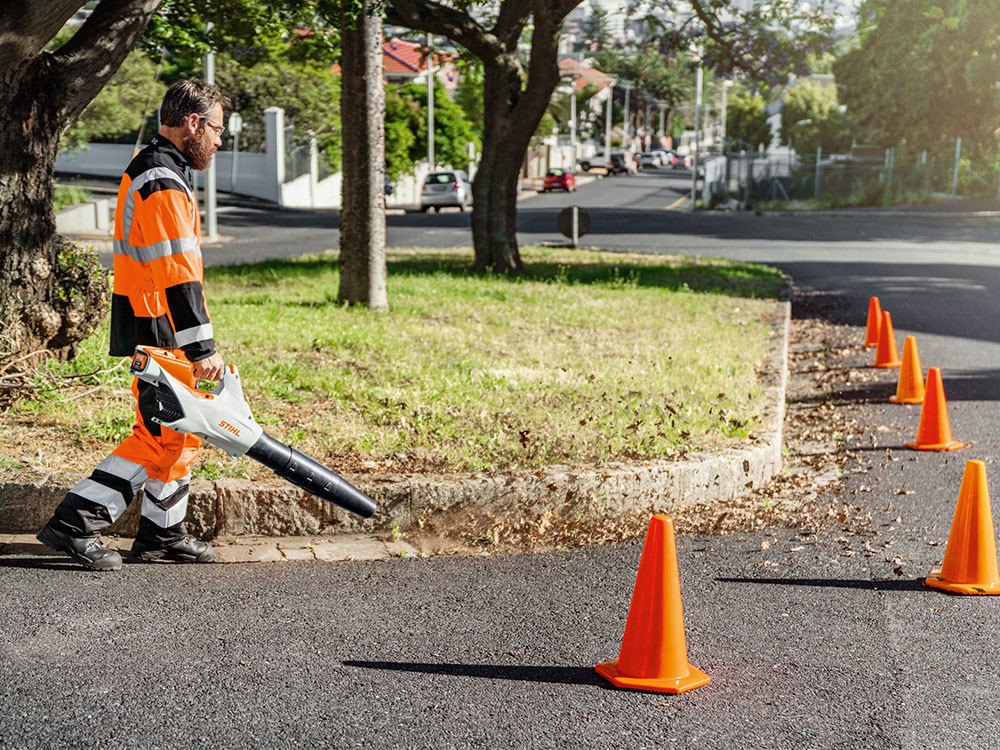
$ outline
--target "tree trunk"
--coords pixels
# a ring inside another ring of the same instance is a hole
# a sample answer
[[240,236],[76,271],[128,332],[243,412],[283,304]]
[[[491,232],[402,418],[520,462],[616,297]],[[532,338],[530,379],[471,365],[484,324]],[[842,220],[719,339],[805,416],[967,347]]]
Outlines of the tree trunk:
[[0,127],[0,203],[0,351],[24,354],[44,350],[62,359],[74,356],[77,344],[103,319],[109,296],[108,279],[92,250],[84,250],[55,233],[55,219],[52,205],[54,166],[59,140],[67,122],[60,116],[66,104],[48,83],[49,57],[42,55],[27,66],[0,74],[0,101],[6,105]]
[[340,246],[340,272],[339,299],[350,304],[365,305],[376,310],[387,310],[385,238],[385,212],[384,91],[382,81],[382,20],[367,7],[351,22],[346,20],[341,27],[342,54],[341,113],[343,140],[343,177]]
[[104,317],[110,290],[107,277],[92,250],[85,250],[55,234],[55,219],[52,207],[54,168],[60,137],[116,72],[161,0],[102,0],[70,41],[53,54],[44,52],[44,46],[84,1],[80,0],[5,0],[7,13],[0,16],[0,141],[4,145],[0,153],[0,353],[27,354],[44,350],[60,358],[72,358],[78,345]]
[[520,169],[526,152],[558,82],[557,52],[558,26],[544,22],[536,16],[527,84],[523,89],[520,68],[514,55],[487,61],[484,83],[484,127],[483,152],[473,185],[474,204],[472,222],[476,269],[519,273],[524,270],[517,243],[517,189]]
[[[517,190],[520,170],[533,128],[525,139],[516,126],[525,127],[526,123],[519,123],[515,120],[511,105],[497,104],[497,99],[505,98],[507,102],[516,102],[521,94],[521,85],[518,71],[514,67],[500,74],[486,76],[485,91],[485,114],[483,149],[473,184],[473,199],[472,224],[476,269],[518,273],[524,271],[518,248],[516,233]],[[504,81],[506,86],[491,86],[496,79]]]

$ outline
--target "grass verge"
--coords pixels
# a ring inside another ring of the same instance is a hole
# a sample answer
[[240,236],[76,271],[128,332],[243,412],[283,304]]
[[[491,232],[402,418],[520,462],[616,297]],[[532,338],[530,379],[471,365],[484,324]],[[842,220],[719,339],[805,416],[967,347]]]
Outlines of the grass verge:
[[[472,273],[469,250],[401,250],[388,253],[390,312],[381,314],[337,304],[338,273],[335,253],[207,270],[206,290],[220,353],[239,366],[248,402],[266,431],[344,472],[497,471],[554,464],[587,465],[617,460],[670,457],[695,449],[709,450],[741,444],[758,427],[763,403],[756,370],[765,357],[780,273],[769,267],[712,259],[523,248],[527,273],[520,277]],[[47,363],[48,375],[75,375],[108,369],[72,391],[42,390],[35,399],[19,401],[2,415],[0,474],[23,469],[84,473],[129,433],[132,417],[128,371],[106,355],[107,319],[70,363]],[[210,447],[201,453],[195,474],[211,479],[227,476],[266,478],[270,472],[249,461],[234,462]]]

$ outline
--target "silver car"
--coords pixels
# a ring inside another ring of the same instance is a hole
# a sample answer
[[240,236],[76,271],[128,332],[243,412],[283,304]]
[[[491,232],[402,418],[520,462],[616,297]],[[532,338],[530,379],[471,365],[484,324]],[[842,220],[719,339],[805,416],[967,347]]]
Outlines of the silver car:
[[425,212],[432,207],[438,212],[444,206],[456,206],[461,211],[472,204],[472,187],[471,182],[466,172],[461,170],[431,172],[425,179],[421,195],[421,211]]

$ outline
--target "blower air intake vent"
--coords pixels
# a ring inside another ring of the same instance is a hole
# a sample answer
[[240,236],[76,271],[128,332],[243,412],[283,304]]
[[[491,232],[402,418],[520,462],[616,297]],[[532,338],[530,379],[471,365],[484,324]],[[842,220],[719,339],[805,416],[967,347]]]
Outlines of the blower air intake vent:
[[156,416],[159,421],[165,423],[173,422],[183,418],[185,416],[180,403],[173,391],[167,386],[159,382],[156,387],[157,391],[157,398],[160,410]]

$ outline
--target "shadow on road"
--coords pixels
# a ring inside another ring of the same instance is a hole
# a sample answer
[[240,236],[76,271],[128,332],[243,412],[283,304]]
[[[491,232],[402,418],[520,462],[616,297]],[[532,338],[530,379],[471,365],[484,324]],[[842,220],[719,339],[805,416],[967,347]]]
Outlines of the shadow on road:
[[57,558],[47,557],[33,558],[0,556],[0,567],[21,568],[45,570],[52,570],[86,572],[85,568],[66,559],[61,557]]
[[[973,401],[1000,401],[1000,369],[991,369],[978,371],[962,370],[946,370],[942,376],[946,400],[950,402]],[[889,398],[896,393],[896,383],[886,383],[875,383],[835,389],[830,393],[800,396],[788,399],[789,404],[802,404],[824,402],[831,399],[838,402],[865,404],[890,404]],[[920,404],[908,405],[919,413]],[[903,405],[899,405],[903,414]]]
[[592,668],[580,667],[536,666],[512,666],[477,664],[454,664],[375,661],[343,661],[343,665],[349,667],[453,676],[562,684],[607,686],[606,682]]
[[915,579],[885,579],[871,580],[837,579],[791,578],[716,578],[716,582],[727,583],[740,583],[761,584],[855,589],[877,591],[917,591],[926,589],[923,578]]

